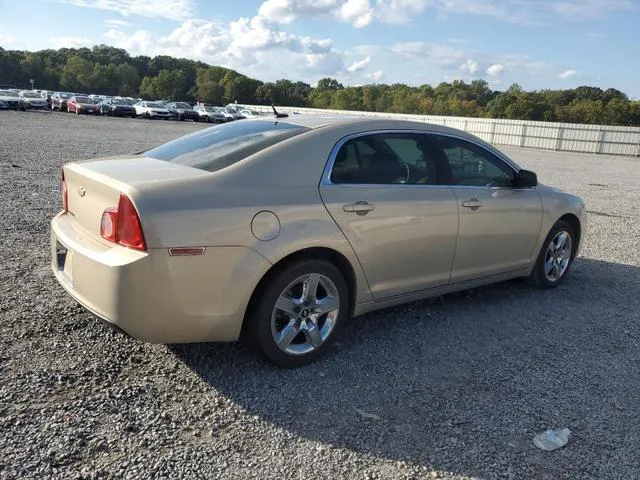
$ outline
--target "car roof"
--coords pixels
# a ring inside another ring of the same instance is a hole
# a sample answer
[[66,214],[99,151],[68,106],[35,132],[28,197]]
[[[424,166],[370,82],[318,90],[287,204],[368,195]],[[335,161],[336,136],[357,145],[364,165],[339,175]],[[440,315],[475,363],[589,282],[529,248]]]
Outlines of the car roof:
[[[291,114],[287,117],[282,117],[279,121],[312,129],[331,126],[353,126],[362,125],[363,130],[405,129],[411,129],[427,131],[438,133],[448,133],[463,137],[475,138],[474,136],[460,130],[440,125],[408,120],[372,116],[340,115],[328,115]],[[275,117],[266,115],[249,121],[273,121]]]

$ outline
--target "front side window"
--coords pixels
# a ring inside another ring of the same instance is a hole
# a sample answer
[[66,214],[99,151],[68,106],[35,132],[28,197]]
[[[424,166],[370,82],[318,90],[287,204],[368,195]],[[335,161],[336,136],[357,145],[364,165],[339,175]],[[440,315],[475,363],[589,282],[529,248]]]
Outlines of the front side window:
[[360,136],[347,141],[340,148],[336,156],[330,177],[332,184],[437,184],[435,165],[426,148],[425,135],[410,133],[383,133]]
[[309,128],[289,123],[265,121],[263,122],[233,122],[197,131],[145,152],[144,156],[179,164],[212,172],[220,170],[258,152],[294,136],[306,132]]
[[451,176],[450,183],[454,185],[469,186],[504,187],[513,186],[515,175],[512,169],[500,159],[484,148],[462,139],[452,137],[433,135],[435,144],[449,168]]

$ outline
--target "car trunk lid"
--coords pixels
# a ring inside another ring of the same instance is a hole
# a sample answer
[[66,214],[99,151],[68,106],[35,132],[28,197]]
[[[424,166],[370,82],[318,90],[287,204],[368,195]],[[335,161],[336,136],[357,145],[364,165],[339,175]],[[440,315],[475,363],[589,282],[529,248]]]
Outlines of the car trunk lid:
[[[207,175],[204,171],[146,157],[118,157],[107,159],[68,164],[63,167],[63,174],[67,189],[67,203],[68,213],[73,219],[74,223],[95,238],[100,238],[100,225],[103,212],[108,208],[117,206],[120,193],[127,195],[138,209],[140,189],[170,181],[179,184],[181,180]],[[138,211],[144,231],[145,213]]]

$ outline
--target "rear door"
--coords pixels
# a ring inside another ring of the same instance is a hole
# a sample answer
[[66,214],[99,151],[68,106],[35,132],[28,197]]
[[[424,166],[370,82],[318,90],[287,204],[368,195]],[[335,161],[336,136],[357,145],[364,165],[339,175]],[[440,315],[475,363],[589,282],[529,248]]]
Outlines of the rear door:
[[450,280],[450,272],[458,230],[458,204],[453,192],[448,186],[438,186],[434,159],[428,148],[425,134],[410,132],[383,132],[357,135],[347,139],[334,150],[335,157],[331,158],[320,188],[321,197],[329,212],[348,239],[360,261],[375,299],[381,299],[447,284]]
[[542,201],[535,188],[514,188],[515,168],[479,144],[455,136],[429,135],[435,149],[439,152],[439,164],[442,168],[442,183],[451,187],[459,203],[460,221],[457,245],[451,278],[452,283],[503,273],[526,267],[530,264],[541,226],[542,218]]

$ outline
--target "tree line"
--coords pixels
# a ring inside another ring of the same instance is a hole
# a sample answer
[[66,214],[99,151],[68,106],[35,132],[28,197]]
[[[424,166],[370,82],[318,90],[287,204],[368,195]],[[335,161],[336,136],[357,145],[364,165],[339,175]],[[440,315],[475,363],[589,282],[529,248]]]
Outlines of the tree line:
[[262,82],[226,68],[187,59],[168,56],[131,56],[124,50],[100,44],[92,48],[45,50],[35,52],[6,50],[0,47],[0,83],[28,88],[30,78],[34,80],[35,87],[41,89],[140,97],[147,99],[167,99],[204,102],[219,105],[229,103],[274,105],[416,114],[498,118],[577,123],[640,126],[640,100],[631,100],[620,90],[583,86],[574,89],[525,91],[516,83],[504,91],[491,90],[485,80],[443,82],[434,87],[430,85],[412,86],[401,84],[374,84],[352,87],[343,85],[334,78],[322,78],[314,88],[308,83],[283,79],[272,82]]

